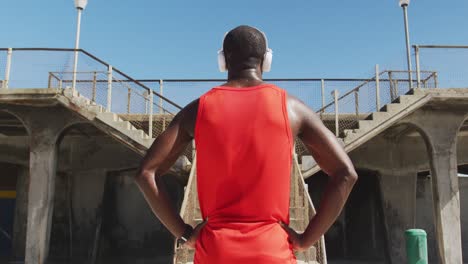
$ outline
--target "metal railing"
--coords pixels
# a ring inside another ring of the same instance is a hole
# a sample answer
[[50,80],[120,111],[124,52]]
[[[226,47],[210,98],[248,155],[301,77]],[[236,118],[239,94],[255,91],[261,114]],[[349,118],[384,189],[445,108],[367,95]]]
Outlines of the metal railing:
[[[339,138],[344,130],[355,127],[359,121],[386,104],[393,101],[416,85],[415,77],[411,86],[408,77],[408,71],[396,70],[387,70],[380,72],[377,67],[375,77],[365,79],[265,79],[266,82],[275,84],[284,89],[289,93],[301,99],[306,104],[317,112],[326,126]],[[159,90],[160,94],[170,98],[177,98],[177,102],[184,105],[194,100],[212,88],[225,82],[221,79],[207,79],[177,80],[171,79],[169,80],[139,80],[140,82],[151,86],[155,83],[164,82],[164,89]],[[429,71],[420,71],[421,81],[425,87],[437,87],[437,73]],[[305,146],[297,139],[296,152],[300,155],[307,153]],[[417,72],[411,72],[413,76]]]
[[[73,76],[76,75],[76,83],[75,88],[76,92],[89,99],[94,103],[105,107],[106,111],[117,113],[122,118],[130,122],[137,128],[144,130],[149,137],[155,137],[165,130],[167,124],[181,108],[177,103],[157,93],[154,89],[143,84],[82,49],[77,50],[71,49],[27,48],[0,48],[0,71],[1,89],[30,88],[52,88],[60,90],[72,88]],[[73,73],[73,58],[76,50],[79,60],[77,71]]]
[[435,87],[452,88],[468,87],[468,46],[454,45],[413,45],[416,68],[416,78],[417,82],[416,87],[421,88],[428,87],[424,80],[424,78],[421,74],[421,69],[437,72]]
[[[383,106],[396,100],[400,95],[408,93],[417,83],[414,78],[411,84],[408,78],[408,71],[390,70],[379,71],[377,64],[375,70],[376,73],[374,77],[358,85],[354,88],[341,95],[337,89],[332,92],[333,100],[329,103],[317,111],[326,127],[330,129],[337,137],[344,137],[344,130],[358,128],[359,120],[366,119],[372,112],[380,111]],[[425,71],[420,71],[421,80],[429,87],[437,87],[437,72]],[[296,151],[299,156],[306,154],[308,151],[299,140],[296,145]],[[413,75],[417,73],[413,71],[409,74]]]
[[[290,94],[300,98],[306,104],[313,109],[317,110],[323,107],[332,100],[331,91],[336,90],[344,93],[352,89],[361,83],[370,80],[365,78],[287,78],[279,78],[273,79],[264,79],[265,82],[272,83],[284,89]],[[181,105],[185,105],[196,99],[203,94],[212,88],[226,82],[226,79],[163,79],[164,87],[158,91],[160,95],[173,99]],[[138,81],[152,87],[162,81],[158,79],[146,79]]]
[[[178,105],[185,105],[194,100],[213,87],[226,81],[221,79],[178,80],[168,79],[136,80],[87,52],[78,49],[79,63],[76,74],[76,91],[88,98],[94,103],[104,106],[107,110],[118,114],[124,119],[129,121],[136,127],[142,129],[151,137],[155,137],[163,131],[176,113],[182,108]],[[423,87],[439,87],[439,74],[433,71],[421,71],[418,63],[418,71],[409,73],[417,76],[411,84],[408,78],[408,71],[387,70],[380,72],[376,66],[376,75],[372,78],[350,79],[323,79],[319,78],[297,79],[266,79],[265,81],[278,85],[291,94],[301,99],[310,107],[319,113],[326,126],[338,136],[342,134],[343,130],[353,128],[362,119],[416,86]],[[4,76],[1,88],[46,88],[67,89],[71,87],[74,74],[72,70],[75,49],[66,49],[16,48],[14,49],[0,49],[0,76]],[[299,155],[305,151],[302,144],[297,144]]]

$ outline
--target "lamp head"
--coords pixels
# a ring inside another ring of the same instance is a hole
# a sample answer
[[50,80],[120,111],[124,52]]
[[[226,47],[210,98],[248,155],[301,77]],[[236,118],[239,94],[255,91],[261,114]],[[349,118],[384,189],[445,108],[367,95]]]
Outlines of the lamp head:
[[82,9],[83,11],[86,7],[88,2],[88,0],[74,0],[75,6],[78,9]]
[[400,7],[407,6],[409,5],[410,1],[411,0],[400,0],[399,3]]

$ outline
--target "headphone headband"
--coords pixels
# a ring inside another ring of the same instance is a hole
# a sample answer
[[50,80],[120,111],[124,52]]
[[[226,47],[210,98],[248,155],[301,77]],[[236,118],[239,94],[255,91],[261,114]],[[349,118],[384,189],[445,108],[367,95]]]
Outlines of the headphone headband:
[[[268,39],[265,33],[257,28],[255,27],[251,27],[253,28],[260,32],[264,38],[266,46],[266,50],[267,50],[269,49],[268,40]],[[226,38],[230,31],[229,31],[225,33],[222,41],[222,45],[224,45],[224,42]],[[220,51],[223,51],[223,47],[222,46]]]
[[[257,28],[253,27],[255,29],[259,31],[263,36],[265,41],[266,47],[266,53],[265,51],[262,67],[263,72],[269,72],[271,69],[272,59],[272,55],[273,51],[269,48],[268,41],[266,34],[262,31]],[[226,72],[227,68],[226,61],[223,48],[225,39],[229,32],[226,32],[224,35],[221,48],[218,52],[218,62],[219,70],[222,72]]]

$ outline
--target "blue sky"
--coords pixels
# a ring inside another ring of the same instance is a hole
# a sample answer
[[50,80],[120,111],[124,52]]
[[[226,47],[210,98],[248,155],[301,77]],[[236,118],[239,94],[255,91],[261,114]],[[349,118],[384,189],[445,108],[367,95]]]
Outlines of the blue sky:
[[[300,0],[286,1],[247,0],[229,1],[202,0],[198,1],[118,0],[89,0],[89,4],[83,15],[81,47],[106,61],[135,78],[222,78],[226,75],[217,71],[216,52],[220,47],[224,32],[240,24],[253,25],[265,31],[274,52],[273,70],[265,76],[275,78],[368,77],[372,74],[374,65],[378,63],[383,68],[405,68],[405,53],[402,11],[397,0],[323,1]],[[73,48],[75,31],[76,15],[72,0],[8,0],[2,4],[0,47],[50,47]],[[409,17],[412,44],[468,44],[468,18],[468,0],[453,0],[447,1],[426,0],[410,2]]]

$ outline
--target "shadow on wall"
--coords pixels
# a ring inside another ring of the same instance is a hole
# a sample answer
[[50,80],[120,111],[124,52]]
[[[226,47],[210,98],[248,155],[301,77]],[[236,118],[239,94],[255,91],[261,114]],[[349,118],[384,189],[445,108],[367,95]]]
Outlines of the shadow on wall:
[[[54,262],[81,263],[163,263],[172,263],[173,255],[173,237],[160,223],[158,219],[154,216],[135,183],[128,173],[111,172],[106,175],[85,175],[73,176],[72,183],[68,183],[69,176],[63,175],[58,177],[57,184],[51,243],[50,259]],[[167,174],[164,178],[164,182],[168,187],[170,196],[175,206],[180,207],[183,199],[183,187],[178,184],[173,176]],[[70,201],[68,190],[72,192],[72,201]],[[71,204],[73,208],[69,210]]]
[[[343,211],[337,220],[325,235],[327,257],[330,263],[349,263],[349,261],[364,261],[372,263],[386,263],[387,258],[382,210],[379,185],[377,175],[373,172],[358,170],[359,178],[351,193]],[[308,188],[315,206],[318,208],[322,192],[325,188],[328,178],[322,171],[307,179]]]

